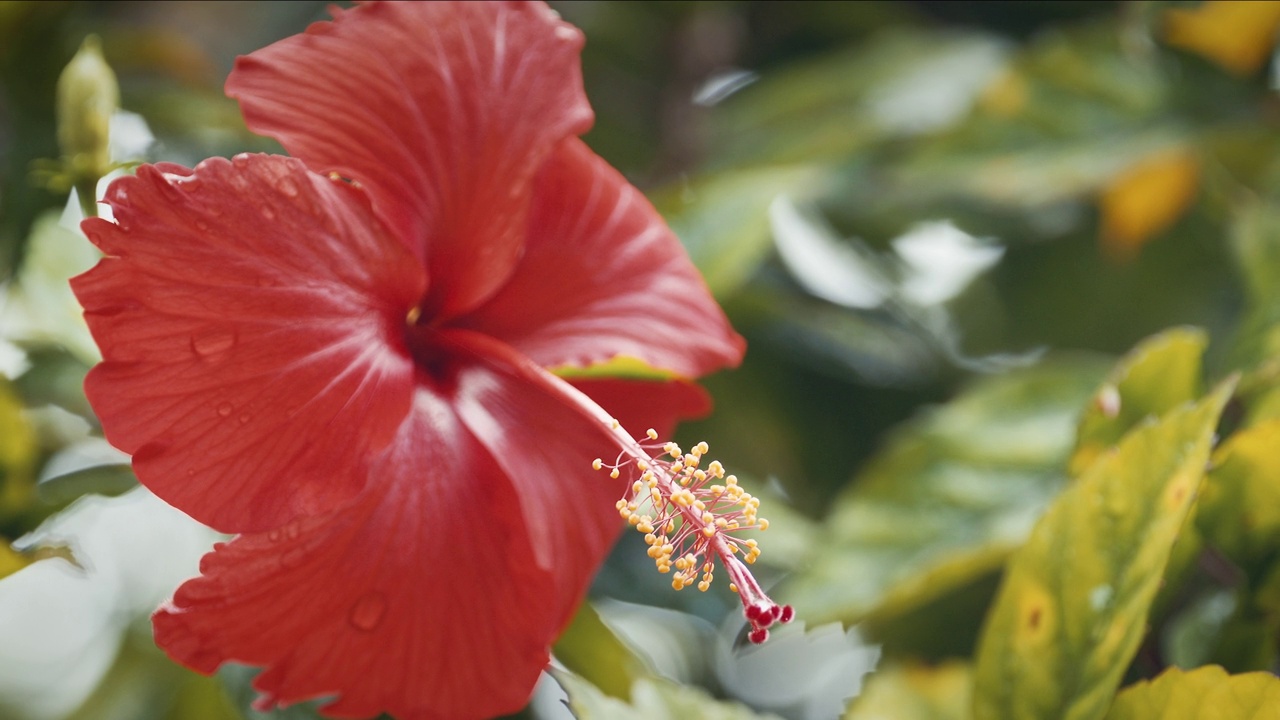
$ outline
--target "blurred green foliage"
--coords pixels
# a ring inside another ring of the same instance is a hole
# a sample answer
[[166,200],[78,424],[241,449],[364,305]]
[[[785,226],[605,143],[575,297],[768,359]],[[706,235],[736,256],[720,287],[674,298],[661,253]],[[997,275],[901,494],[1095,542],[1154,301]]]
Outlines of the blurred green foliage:
[[[1228,706],[1247,717],[1275,704],[1275,677],[1244,672],[1280,668],[1280,146],[1280,99],[1273,62],[1280,3],[870,3],[730,2],[552,3],[585,32],[584,79],[598,119],[587,141],[643,188],[674,227],[751,348],[742,368],[708,379],[718,412],[683,429],[680,443],[707,440],[719,459],[766,499],[761,572],[805,622],[857,624],[864,640],[882,645],[884,662],[849,708],[847,718],[1208,717]],[[99,430],[79,386],[94,356],[63,283],[94,257],[51,213],[67,200],[31,183],[32,161],[58,158],[53,94],[58,75],[87,34],[96,33],[120,81],[122,108],[143,115],[158,140],[145,159],[194,163],[207,156],[279,147],[249,134],[220,85],[234,58],[324,17],[324,3],[0,2],[0,338],[22,349],[27,367],[0,382],[0,540],[14,540],[83,492],[118,493],[133,481],[118,463],[49,476],[50,460]],[[558,647],[559,679],[579,717],[757,717],[717,679],[735,656],[736,600],[716,593],[674,593],[628,537],[602,571],[593,593],[685,612],[667,631],[703,634],[671,651],[702,688],[673,684],[673,670],[616,638],[606,616],[585,605]],[[194,677],[130,640],[105,686],[76,717],[314,717],[309,705],[266,714],[249,711],[251,671],[230,667],[211,680]],[[994,267],[954,275],[963,258],[935,249],[922,261],[904,240],[916,232],[937,240],[941,228],[995,252]],[[32,561],[0,543],[0,577]],[[951,272],[951,294],[925,294],[921,282]]]

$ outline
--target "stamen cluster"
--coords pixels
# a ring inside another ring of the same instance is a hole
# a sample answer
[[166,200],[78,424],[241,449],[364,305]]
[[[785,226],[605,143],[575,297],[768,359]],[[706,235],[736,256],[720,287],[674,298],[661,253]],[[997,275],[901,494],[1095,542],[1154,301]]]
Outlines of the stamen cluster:
[[734,475],[727,475],[720,461],[711,460],[703,469],[703,460],[710,447],[701,441],[686,453],[674,442],[658,442],[655,429],[647,430],[648,442],[635,442],[610,465],[599,458],[592,463],[596,470],[608,469],[611,478],[618,479],[625,468],[637,476],[616,506],[621,517],[643,535],[659,573],[672,574],[672,587],[678,591],[695,584],[700,591],[707,592],[714,578],[716,556],[730,578],[729,589],[738,594],[744,606],[744,615],[753,628],[747,637],[756,645],[768,639],[768,627],[775,622],[789,622],[794,616],[791,606],[779,606],[765,594],[746,566],[755,562],[761,552],[756,539],[742,539],[734,534],[746,530],[768,530],[768,520],[757,516],[761,501],[743,489]]

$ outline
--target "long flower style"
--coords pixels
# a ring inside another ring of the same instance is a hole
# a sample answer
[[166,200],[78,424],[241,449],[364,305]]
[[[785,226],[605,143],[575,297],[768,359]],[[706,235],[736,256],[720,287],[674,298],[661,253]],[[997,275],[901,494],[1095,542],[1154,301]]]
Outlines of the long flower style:
[[[526,701],[549,652],[621,528],[616,500],[629,486],[591,471],[592,458],[635,451],[626,427],[668,432],[677,419],[705,412],[708,399],[689,379],[739,363],[744,348],[669,229],[641,195],[578,138],[593,122],[579,75],[582,34],[539,3],[373,3],[347,11],[240,60],[226,85],[253,130],[277,138],[293,157],[246,155],[206,160],[193,169],[167,164],[142,167],[106,193],[115,220],[88,220],[82,227],[107,257],[73,284],[104,359],[85,384],[109,441],[131,454],[138,478],[159,497],[219,531],[240,534],[202,559],[201,568],[153,618],[158,643],[175,659],[204,673],[232,660],[264,667],[256,682],[262,708],[320,697],[334,717],[469,718],[514,711]],[[561,379],[553,370],[587,368],[619,358],[637,358],[673,380]]]

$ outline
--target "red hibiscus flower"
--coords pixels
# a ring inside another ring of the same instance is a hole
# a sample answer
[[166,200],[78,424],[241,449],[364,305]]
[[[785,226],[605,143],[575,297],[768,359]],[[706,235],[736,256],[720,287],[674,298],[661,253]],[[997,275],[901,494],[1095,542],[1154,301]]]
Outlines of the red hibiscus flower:
[[[579,77],[580,33],[541,4],[365,4],[240,60],[227,85],[252,129],[278,139],[294,158],[254,155],[210,159],[191,169],[160,163],[114,183],[106,196],[115,220],[88,219],[83,229],[107,258],[73,283],[105,361],[91,372],[85,387],[111,443],[132,454],[137,477],[160,497],[217,530],[241,534],[205,557],[200,570],[154,618],[157,642],[175,659],[204,673],[232,660],[265,667],[256,682],[263,707],[325,696],[332,716],[483,717],[519,709],[548,661],[548,646],[564,626],[621,528],[617,503],[625,486],[591,471],[593,457],[636,450],[618,426],[662,429],[707,407],[702,391],[684,380],[738,363],[744,349],[676,240],[641,194],[577,139],[593,121]],[[561,380],[548,369],[588,367],[622,356],[668,372],[673,381]],[[707,555],[738,552],[710,532],[699,546]]]

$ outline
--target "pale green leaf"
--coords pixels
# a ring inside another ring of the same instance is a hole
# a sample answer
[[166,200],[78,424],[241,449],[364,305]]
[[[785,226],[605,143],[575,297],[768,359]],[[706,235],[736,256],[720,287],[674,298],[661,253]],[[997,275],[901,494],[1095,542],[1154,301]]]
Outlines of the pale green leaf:
[[772,248],[768,217],[769,204],[780,195],[804,197],[822,184],[822,175],[812,167],[793,166],[789,167],[772,167],[724,173],[691,180],[684,180],[650,194],[654,203],[683,242],[696,266],[701,270],[712,293],[719,297],[728,296],[750,277]]
[[1012,556],[980,641],[976,664],[975,715],[978,719],[995,718],[1090,720],[1102,717],[1146,630],[1147,617],[1177,537],[1201,484],[1219,416],[1234,387],[1229,381],[1197,404],[1180,406],[1157,421],[1142,424],[1124,438],[1114,452],[1105,455],[1057,499],[1037,525],[1026,544]]
[[1170,668],[1153,680],[1140,682],[1121,691],[1106,716],[1107,720],[1275,720],[1280,717],[1280,679],[1270,672],[1256,672],[1230,676],[1221,667],[1208,666],[1189,671]]
[[1247,570],[1256,570],[1272,559],[1280,542],[1280,419],[1272,419],[1244,429],[1231,436],[1214,454],[1214,462],[1197,511],[1196,522],[1208,542]]
[[1081,418],[1076,447],[1068,469],[1073,476],[1081,474],[1102,452],[1113,446],[1133,427],[1148,417],[1157,417],[1180,404],[1200,396],[1202,392],[1201,361],[1208,338],[1202,330],[1189,328],[1174,328],[1144,340],[1123,358],[1096,393]]
[[553,670],[552,674],[569,695],[569,706],[578,720],[651,720],[655,718],[698,718],[702,720],[749,720],[778,717],[771,714],[760,714],[739,703],[717,700],[700,688],[680,686],[665,680],[646,678],[637,680],[631,690],[632,703],[628,703],[609,696],[582,678],[565,671]]
[[570,623],[555,644],[554,655],[558,661],[571,671],[608,695],[629,701],[632,682],[647,675],[644,664],[601,620],[595,609],[588,603],[583,602]]
[[951,661],[937,666],[930,666],[912,663],[883,668],[869,677],[862,693],[851,705],[843,720],[969,720],[972,692],[972,667],[965,661]]
[[811,623],[838,620],[856,622],[875,612],[882,617],[907,611],[1000,567],[1010,552],[1021,545],[1034,522],[1065,481],[1061,469],[1071,445],[1079,409],[1105,371],[1105,364],[1093,358],[1062,357],[1031,367],[984,379],[951,403],[928,412],[897,433],[849,490],[837,500],[828,519],[826,537],[817,540],[810,563],[798,572],[781,594]]

